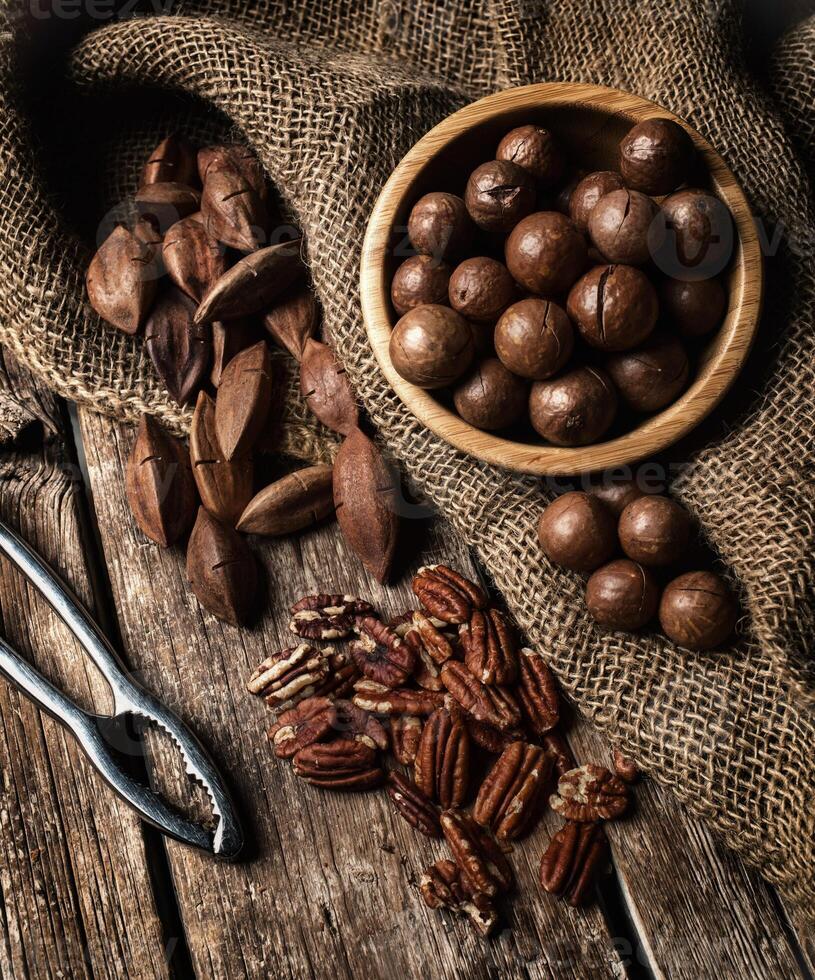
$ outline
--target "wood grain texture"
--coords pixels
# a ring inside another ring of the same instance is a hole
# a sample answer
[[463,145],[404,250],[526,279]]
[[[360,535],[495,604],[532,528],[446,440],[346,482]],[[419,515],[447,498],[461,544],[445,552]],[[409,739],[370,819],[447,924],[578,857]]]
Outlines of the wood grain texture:
[[[141,825],[135,816],[107,791],[70,735],[0,680],[0,827],[0,971],[4,977],[167,977],[162,930],[151,891]],[[89,607],[93,601],[78,519],[78,496],[82,488],[59,433],[60,405],[8,362],[8,374],[0,362],[0,370],[25,408],[40,420],[51,437],[44,447],[0,455],[0,516],[24,536],[66,578]],[[102,708],[109,704],[109,690],[45,602],[4,559],[0,563],[0,605],[3,636],[47,676],[83,706]]]
[[[443,120],[411,149],[388,180],[373,210],[363,247],[361,267],[361,300],[367,332],[378,361],[391,386],[414,415],[441,438],[476,457],[513,470],[536,474],[561,474],[585,472],[629,464],[667,448],[693,429],[720,401],[744,365],[758,325],[763,293],[763,269],[759,240],[748,203],[735,178],[715,149],[676,115],[640,97],[597,86],[568,83],[546,83],[502,91],[471,104]],[[532,122],[543,123],[580,150],[572,156],[590,169],[618,169],[617,143],[629,126],[651,116],[675,118],[690,133],[713,188],[731,209],[737,231],[737,246],[729,276],[730,306],[724,322],[704,351],[694,382],[676,402],[624,435],[588,447],[564,448],[515,442],[472,427],[428,392],[405,381],[396,371],[389,356],[390,335],[396,320],[389,299],[394,247],[404,246],[408,212],[420,195],[432,190],[461,191],[465,174],[489,156],[489,150],[511,127]]]
[[[120,476],[134,434],[85,412],[81,418],[100,526],[128,655],[140,666],[147,683],[193,725],[235,780],[256,852],[248,864],[224,867],[171,843],[167,847],[194,965],[201,975],[260,977],[272,969],[281,977],[337,976],[403,977],[607,977],[645,963],[660,977],[796,977],[800,975],[770,889],[726,851],[664,791],[649,781],[637,790],[637,814],[611,830],[617,880],[639,934],[635,941],[611,934],[598,906],[578,913],[542,894],[535,881],[541,851],[560,820],[553,815],[511,857],[522,886],[508,909],[507,930],[487,945],[476,939],[467,924],[424,908],[414,888],[422,869],[444,849],[420,837],[396,815],[382,791],[356,796],[335,795],[308,788],[272,755],[264,733],[271,716],[265,707],[243,690],[249,671],[270,652],[292,642],[286,628],[288,604],[308,591],[352,589],[374,599],[388,613],[413,603],[404,584],[384,591],[366,577],[332,525],[295,537],[253,544],[265,570],[269,600],[263,620],[251,631],[236,631],[204,614],[186,589],[181,551],[163,552],[139,536],[127,512]],[[464,569],[470,558],[452,538],[425,540],[419,521],[408,523],[407,535],[426,558],[445,559]],[[581,760],[608,761],[610,747],[587,725],[577,718],[569,735]],[[183,800],[189,785],[181,772],[157,759],[167,790]]]

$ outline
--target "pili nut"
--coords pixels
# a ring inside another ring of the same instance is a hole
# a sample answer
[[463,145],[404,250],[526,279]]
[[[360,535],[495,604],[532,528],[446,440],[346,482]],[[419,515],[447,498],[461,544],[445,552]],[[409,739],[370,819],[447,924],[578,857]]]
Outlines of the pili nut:
[[342,435],[348,435],[359,424],[359,414],[353,392],[344,369],[338,362],[330,347],[310,337],[305,343],[300,364],[300,391],[310,410],[323,424]]
[[529,648],[524,648],[520,650],[519,665],[518,698],[529,726],[537,735],[543,735],[557,725],[560,715],[560,700],[557,683],[541,654]]
[[442,837],[438,810],[431,800],[406,776],[398,771],[392,770],[387,775],[387,793],[400,815],[412,826],[427,837],[438,838]]
[[350,595],[328,594],[319,594],[301,598],[291,608],[292,617],[288,628],[294,633],[307,639],[326,641],[344,639],[352,633],[356,616],[372,615],[374,611],[370,603]]
[[426,611],[443,622],[459,625],[468,621],[474,609],[484,610],[489,602],[486,595],[480,587],[455,571],[444,565],[433,565],[420,568],[412,581],[412,589]]
[[391,688],[398,687],[405,684],[412,674],[416,663],[416,655],[414,650],[400,639],[397,634],[373,615],[364,615],[357,617],[354,628],[358,638],[351,643],[350,650],[352,659],[365,677]]
[[570,905],[576,907],[584,904],[600,870],[606,865],[608,857],[608,841],[600,824],[569,821],[553,836],[541,860],[539,879],[542,888],[547,892],[561,897]]
[[531,830],[541,813],[540,802],[552,771],[553,761],[541,747],[520,741],[508,745],[494,765],[479,789],[474,809],[474,817],[478,823],[493,830],[498,840],[512,840]]
[[441,675],[443,684],[461,707],[478,721],[483,722],[503,731],[516,730],[521,724],[520,709],[510,689],[498,686],[489,686],[482,683],[465,664],[451,660],[442,667]]
[[117,226],[101,245],[90,263],[86,278],[86,287],[91,306],[106,322],[127,334],[136,334],[145,321],[157,295],[158,276],[155,258],[156,250],[124,226]]
[[461,871],[456,863],[448,859],[436,861],[425,871],[420,881],[420,891],[426,905],[432,909],[447,908],[467,915],[478,933],[485,937],[494,930],[497,920],[497,915],[491,899],[480,893],[472,895],[463,882]]
[[136,440],[133,446],[126,471],[126,489],[129,506],[139,527],[147,537],[163,547],[171,546],[189,530],[196,516],[198,497],[192,473],[188,451],[182,442],[166,432],[157,420],[147,415],[142,415]]
[[469,891],[493,898],[498,894],[508,891],[513,881],[512,870],[503,852],[491,836],[466,812],[458,809],[442,811],[441,818],[442,831],[455,861],[461,870],[462,882]]
[[577,768],[577,764],[573,754],[564,736],[558,731],[550,731],[542,735],[541,741],[548,754],[553,755],[555,771],[559,778],[571,770]]
[[163,234],[173,225],[184,218],[199,211],[202,205],[202,196],[199,190],[186,184],[175,181],[165,181],[144,185],[139,188],[134,197],[137,210],[142,217],[155,222]]
[[389,746],[389,739],[388,734],[380,721],[371,713],[354,705],[352,701],[340,699],[334,701],[336,712],[335,724],[338,732],[350,737],[360,740],[373,747],[386,751]]
[[304,286],[293,290],[278,300],[275,305],[263,315],[263,325],[275,343],[289,352],[297,361],[301,361],[307,341],[315,336],[319,322],[319,308],[315,297],[310,287]]
[[205,323],[217,320],[228,320],[252,315],[267,307],[275,298],[303,276],[304,268],[300,255],[301,241],[297,240],[269,246],[244,257],[231,267],[209,288],[196,311],[195,318],[196,323]]
[[234,356],[223,372],[216,401],[215,420],[218,442],[227,460],[249,453],[267,422],[272,394],[271,360],[269,349],[265,341],[261,341]]
[[621,752],[618,748],[614,748],[613,753],[613,767],[616,774],[628,784],[632,784],[636,782],[639,776],[639,770],[635,763]]
[[198,304],[207,290],[226,271],[226,261],[223,247],[209,236],[197,215],[191,215],[172,225],[165,234],[162,249],[162,257],[166,271],[175,285]]
[[304,700],[318,695],[315,690],[318,684],[328,676],[330,666],[325,652],[307,643],[301,643],[297,647],[284,649],[263,661],[252,674],[247,684],[247,690],[251,693],[264,698],[271,707],[293,707]]
[[514,632],[505,616],[498,609],[488,609],[484,611],[473,609],[470,619],[459,627],[459,638],[464,654],[465,662],[472,672],[484,683],[490,685],[506,685],[514,682],[517,675],[517,642]]
[[346,541],[365,567],[380,583],[384,583],[389,576],[397,542],[399,519],[396,510],[397,488],[392,475],[374,443],[358,429],[353,429],[342,443],[334,463],[333,490],[338,523]]
[[467,797],[470,780],[470,738],[465,726],[452,718],[449,712],[443,707],[431,713],[424,726],[414,765],[414,779],[417,785],[429,798],[437,802],[445,809],[462,805]]
[[253,323],[245,319],[226,321],[215,321],[212,325],[212,334],[213,356],[210,380],[213,387],[217,389],[220,385],[223,371],[232,359],[241,351],[253,345],[257,340],[258,333]]
[[630,804],[630,790],[627,784],[604,767],[590,763],[570,771],[561,776],[558,783],[557,792],[550,797],[550,807],[566,819],[581,822],[592,822],[599,819],[610,820],[623,816]]
[[173,134],[162,140],[150,155],[143,169],[141,183],[142,187],[158,183],[172,182],[194,186],[198,181],[196,152],[187,141]]
[[255,560],[244,539],[231,528],[212,517],[204,508],[200,507],[189,541],[187,552],[187,573],[192,589],[202,606],[217,617],[234,625],[245,624],[253,608],[257,586],[257,568]]
[[301,749],[308,745],[332,737],[336,732],[336,709],[331,701],[324,697],[311,697],[302,701],[294,707],[280,714],[277,721],[268,732],[276,757],[284,759],[290,759]]
[[399,764],[409,766],[414,763],[420,742],[423,728],[423,720],[419,717],[408,715],[395,715],[390,721],[391,750],[394,757]]
[[251,252],[256,249],[265,241],[269,220],[266,183],[257,158],[247,150],[240,151],[233,147],[209,147],[199,151],[199,170],[204,188],[201,203],[201,209],[208,232],[211,236],[240,251]]
[[145,326],[145,344],[154,366],[172,398],[182,406],[194,401],[209,373],[212,355],[211,331],[208,326],[197,325],[193,322],[194,302],[177,288],[171,287],[159,297]]
[[379,715],[404,715],[427,716],[442,704],[442,696],[434,692],[404,688],[391,689],[384,685],[368,679],[361,679],[354,684],[353,704]]
[[313,785],[328,789],[347,791],[363,790],[378,785],[384,777],[384,773],[377,760],[377,751],[360,740],[342,738],[326,743],[314,743],[298,751],[293,758],[293,770],[296,775]]
[[[268,536],[278,536],[296,532],[315,524],[331,515],[334,511],[332,466],[318,464],[289,474],[264,488],[249,503],[237,523],[237,529],[242,532]],[[329,639],[337,637],[315,635],[313,639]],[[314,620],[314,617],[302,617],[304,621]]]
[[241,516],[252,498],[253,486],[253,465],[249,455],[226,460],[218,442],[215,424],[215,402],[204,392],[200,392],[192,420],[190,434],[190,454],[195,481],[204,507],[222,522],[234,525]]

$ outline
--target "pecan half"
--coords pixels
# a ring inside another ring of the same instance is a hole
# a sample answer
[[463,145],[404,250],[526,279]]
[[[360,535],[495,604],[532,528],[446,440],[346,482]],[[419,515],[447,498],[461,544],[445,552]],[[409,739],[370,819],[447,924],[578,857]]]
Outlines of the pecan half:
[[352,739],[339,739],[328,743],[316,743],[299,750],[293,758],[293,770],[296,775],[313,785],[336,790],[363,790],[379,784],[384,774],[377,760],[377,751],[361,741]]
[[420,611],[409,611],[391,620],[389,624],[400,637],[414,649],[417,655],[417,661],[414,673],[414,679],[420,686],[433,691],[443,691],[439,665],[454,655],[452,640],[441,631],[447,625],[438,620],[432,619]]
[[305,699],[315,696],[317,687],[329,674],[329,662],[324,652],[305,642],[296,647],[286,649],[264,660],[253,673],[247,685],[249,692],[263,697],[271,707],[292,706]]
[[607,860],[608,844],[606,836],[600,824],[569,821],[552,839],[541,860],[539,880],[542,887],[546,892],[560,896],[571,906],[578,906],[584,903],[598,873]]
[[315,742],[324,741],[336,731],[335,709],[330,701],[323,697],[312,697],[302,701],[293,708],[280,714],[277,723],[271,727],[268,733],[276,756],[283,759],[290,759],[301,749]]
[[403,818],[417,830],[428,837],[437,838],[442,836],[438,810],[430,799],[411,781],[404,775],[396,771],[390,771],[387,777],[388,786],[387,791],[388,795]]
[[550,731],[542,736],[542,743],[547,752],[554,757],[554,767],[559,778],[567,772],[577,767],[577,763],[571,750],[563,735],[558,731]]
[[446,623],[461,624],[468,621],[474,609],[485,609],[488,602],[487,596],[480,587],[455,571],[444,565],[433,565],[420,568],[412,582],[412,590],[427,611],[433,616]]
[[504,854],[491,836],[480,827],[470,815],[463,811],[455,809],[444,811],[441,815],[442,830],[453,856],[460,868],[464,885],[473,894],[479,893],[492,897],[509,889],[513,879],[512,870]]
[[632,784],[637,781],[639,774],[639,770],[635,763],[621,752],[618,748],[614,748],[613,753],[613,767],[616,774],[628,784]]
[[501,731],[489,724],[478,721],[465,711],[450,693],[445,695],[444,706],[454,718],[458,718],[466,727],[472,742],[494,755],[500,755],[509,744],[524,737],[520,731]]
[[518,697],[528,724],[536,734],[543,735],[558,724],[560,713],[560,700],[557,685],[553,675],[540,654],[528,647],[520,650],[519,665]]
[[445,809],[461,805],[466,800],[470,777],[470,740],[466,728],[461,722],[454,720],[446,709],[438,708],[427,720],[423,730],[414,765],[414,779],[419,788],[431,799],[436,801]]
[[425,870],[420,882],[420,891],[426,905],[432,909],[449,908],[467,915],[480,935],[487,936],[494,928],[497,921],[497,916],[491,899],[481,893],[471,894],[462,878],[461,870],[454,861],[446,859],[438,861]]
[[503,731],[515,729],[522,723],[520,709],[511,692],[504,687],[493,687],[483,684],[466,665],[455,661],[450,661],[443,666],[441,674],[442,681],[446,688],[464,710],[470,714],[478,721],[484,722]]
[[392,752],[397,762],[402,765],[414,765],[423,729],[423,719],[410,715],[397,715],[392,718],[390,731]]
[[294,633],[304,638],[323,641],[346,638],[353,631],[355,616],[373,613],[373,608],[369,603],[350,595],[326,594],[318,594],[300,599],[291,608],[292,617],[288,628]]
[[499,841],[517,838],[529,830],[540,814],[540,800],[552,770],[553,760],[541,747],[520,741],[516,741],[509,745],[495,763],[480,788],[474,808],[474,817],[479,824],[492,829]]
[[346,654],[341,652],[334,652],[328,655],[329,673],[317,686],[314,693],[319,696],[335,698],[348,698],[353,692],[354,686],[361,676],[355,665],[349,661]]
[[442,702],[442,696],[434,692],[404,688],[391,689],[374,681],[363,679],[354,684],[353,704],[379,715],[408,715],[425,716],[431,714]]
[[630,801],[630,791],[626,783],[605,768],[594,764],[588,764],[565,773],[559,780],[557,792],[550,797],[551,808],[568,820],[583,822],[591,822],[601,819],[610,820],[621,816],[628,808]]
[[506,618],[498,609],[489,609],[483,612],[475,608],[468,622],[460,627],[459,636],[466,664],[475,675],[485,684],[494,685],[505,685],[514,682],[517,675],[516,639]]
[[416,654],[413,648],[399,638],[397,634],[374,616],[369,615],[356,618],[355,628],[359,638],[351,644],[350,650],[352,658],[361,672],[370,679],[392,688],[405,684],[415,668]]
[[371,746],[384,751],[388,749],[389,741],[388,734],[380,721],[369,712],[356,706],[350,701],[342,699],[335,702],[335,724],[337,731]]

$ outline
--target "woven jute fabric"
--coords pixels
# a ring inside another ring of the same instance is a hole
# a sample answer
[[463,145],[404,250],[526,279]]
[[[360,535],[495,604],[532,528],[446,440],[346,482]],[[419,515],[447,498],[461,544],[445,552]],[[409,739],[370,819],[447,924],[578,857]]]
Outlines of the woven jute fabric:
[[815,14],[797,25],[783,36],[776,45],[771,63],[770,78],[774,100],[782,114],[788,134],[800,153],[809,171],[810,179],[815,175],[815,100],[812,95],[815,90]]
[[[137,174],[137,161],[171,115],[184,133],[235,127],[256,150],[304,230],[315,286],[324,308],[326,330],[382,439],[409,477],[478,553],[531,641],[541,647],[578,707],[653,776],[721,831],[729,843],[792,898],[815,906],[815,794],[812,654],[815,631],[813,541],[815,522],[812,455],[815,420],[815,273],[811,257],[812,209],[806,175],[765,87],[753,83],[742,57],[739,10],[734,0],[632,3],[628,0],[321,0],[296,6],[282,0],[186,0],[169,16],[105,25],[80,41],[54,78],[39,81],[59,109],[46,127],[20,98],[19,22],[0,41],[0,135],[5,171],[0,197],[0,338],[60,392],[129,419],[146,409],[182,429],[188,418],[167,403],[137,341],[118,336],[100,324],[83,302],[83,273],[90,242],[77,243],[73,184],[81,177],[84,209],[90,206],[89,157],[101,176],[113,171],[107,206]],[[714,654],[689,654],[654,636],[607,635],[584,612],[581,580],[547,566],[536,544],[535,524],[548,493],[540,482],[505,473],[453,450],[417,423],[389,389],[367,344],[358,297],[359,255],[366,221],[383,182],[408,148],[433,125],[470,99],[513,84],[567,79],[611,85],[651,97],[685,118],[719,148],[744,185],[772,253],[765,322],[749,378],[678,469],[672,491],[689,506],[738,587],[746,615],[738,644]],[[313,430],[289,398],[288,448],[310,440],[302,455],[331,452],[332,439]]]

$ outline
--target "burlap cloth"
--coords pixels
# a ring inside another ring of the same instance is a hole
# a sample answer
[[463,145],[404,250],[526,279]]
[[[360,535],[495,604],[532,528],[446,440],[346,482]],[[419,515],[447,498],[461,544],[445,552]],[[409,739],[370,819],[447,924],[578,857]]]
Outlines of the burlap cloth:
[[[183,428],[188,418],[167,402],[138,342],[101,326],[83,300],[83,274],[99,215],[133,188],[144,153],[171,124],[199,139],[237,126],[256,150],[302,225],[329,333],[373,422],[407,474],[480,555],[529,638],[544,650],[576,704],[648,771],[723,833],[728,843],[794,899],[815,906],[815,793],[813,701],[813,426],[815,422],[815,289],[810,192],[805,174],[767,90],[751,79],[742,57],[738,10],[734,2],[631,2],[627,0],[448,0],[322,0],[298,5],[278,0],[184,0],[168,16],[104,25],[80,40],[65,60],[25,61],[26,25],[12,14],[0,39],[0,143],[3,165],[0,193],[0,340],[61,393],[123,418],[148,410]],[[500,472],[450,449],[411,418],[384,382],[366,342],[357,293],[359,252],[368,214],[386,177],[407,149],[435,123],[466,101],[502,87],[543,80],[577,80],[621,87],[655,99],[687,119],[718,147],[739,177],[778,252],[770,275],[763,338],[749,378],[672,485],[735,576],[747,613],[741,642],[723,654],[691,656],[657,638],[603,634],[584,614],[579,578],[552,570],[541,558],[533,528],[547,493],[537,482]],[[788,87],[789,124],[811,149],[814,84],[811,24],[808,45],[794,35],[774,64],[774,84]],[[331,439],[309,425],[296,400],[289,398],[285,445],[305,458],[330,453]]]

